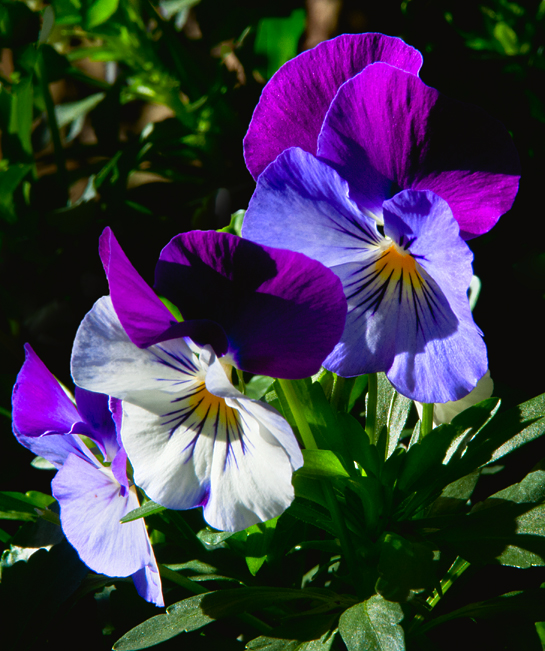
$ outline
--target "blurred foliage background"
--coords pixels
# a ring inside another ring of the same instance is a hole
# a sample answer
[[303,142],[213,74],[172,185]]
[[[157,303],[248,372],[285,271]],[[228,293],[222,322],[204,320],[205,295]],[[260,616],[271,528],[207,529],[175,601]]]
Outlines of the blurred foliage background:
[[[9,417],[11,389],[24,358],[22,345],[28,341],[50,369],[70,387],[69,355],[76,328],[95,300],[108,292],[97,251],[98,236],[109,224],[132,262],[150,283],[159,250],[177,233],[193,229],[215,229],[228,225],[231,213],[246,207],[255,185],[244,164],[241,143],[263,86],[278,67],[299,52],[337,34],[373,31],[399,36],[424,54],[423,81],[448,95],[480,106],[503,122],[514,138],[522,163],[522,180],[515,206],[489,234],[470,242],[483,290],[473,315],[485,334],[492,376],[504,406],[511,406],[545,391],[543,330],[545,290],[545,206],[541,203],[545,165],[545,1],[400,0],[260,0],[2,0],[0,7],[0,263],[2,278],[0,293],[0,414],[2,449],[0,468],[3,490],[48,490],[50,475],[30,469],[28,453],[13,439]],[[512,457],[505,471],[517,482],[545,453],[545,444],[537,441]]]

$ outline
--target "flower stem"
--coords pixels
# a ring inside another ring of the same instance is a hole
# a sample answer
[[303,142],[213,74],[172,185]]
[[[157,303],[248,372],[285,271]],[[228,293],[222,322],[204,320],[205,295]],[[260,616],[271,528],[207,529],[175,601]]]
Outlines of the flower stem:
[[376,373],[368,374],[368,379],[366,419],[365,430],[372,444],[376,444],[376,418],[377,402],[378,382]]
[[304,445],[306,449],[318,449],[318,448],[310,427],[304,415],[298,398],[292,384],[289,380],[279,379],[278,381],[283,391],[295,421]]
[[433,422],[434,404],[430,403],[428,404],[424,403],[421,421],[420,439],[424,438],[428,434],[429,434],[433,428]]

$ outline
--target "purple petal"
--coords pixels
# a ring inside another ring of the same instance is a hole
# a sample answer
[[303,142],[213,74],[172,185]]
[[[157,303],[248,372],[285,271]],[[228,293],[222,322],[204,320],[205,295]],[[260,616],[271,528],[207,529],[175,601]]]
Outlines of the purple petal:
[[221,324],[229,341],[229,350],[241,370],[288,379],[306,377],[315,373],[342,333],[346,312],[345,300],[338,279],[320,263],[294,252],[266,247],[225,233],[195,231],[177,236],[163,249],[156,270],[156,289],[180,308],[185,319],[205,318]]
[[350,184],[352,197],[361,205],[378,212],[381,202],[401,189],[431,190],[447,201],[460,227],[462,238],[467,239],[488,231],[511,206],[517,191],[520,167],[516,151],[509,135],[503,125],[480,109],[448,98],[423,83],[418,77],[383,63],[375,63],[345,83],[339,90],[324,121],[318,144],[318,155],[335,167]]
[[366,265],[354,263],[335,269],[341,274],[348,298],[349,310],[346,329],[340,343],[323,365],[344,376],[383,370],[400,393],[420,402],[444,402],[461,398],[473,389],[487,369],[486,349],[479,330],[473,322],[467,298],[467,291],[472,273],[471,268],[472,254],[458,234],[459,229],[446,202],[430,192],[403,191],[384,204],[385,232],[394,241],[388,240],[373,254],[369,254]]
[[25,344],[25,361],[17,377],[12,396],[14,430],[19,434],[28,437],[36,437],[44,434],[67,433],[71,430],[73,424],[81,420],[76,408],[57,380],[46,367],[33,350],[29,344]]
[[76,387],[75,394],[78,410],[85,423],[89,427],[83,428],[73,428],[72,433],[84,434],[97,443],[106,460],[111,462],[116,455],[119,449],[115,425],[109,407],[109,397],[104,394],[87,391],[79,387]]
[[132,576],[138,594],[147,601],[154,604],[159,607],[164,607],[165,604],[162,592],[162,585],[160,576],[156,561],[152,552],[152,563],[147,565]]
[[255,179],[283,150],[293,146],[297,146],[312,154],[316,154],[316,144],[322,123],[330,104],[341,85],[369,65],[377,61],[382,61],[417,75],[422,63],[422,55],[399,39],[378,34],[368,33],[355,35],[342,35],[332,40],[321,43],[314,49],[304,52],[281,67],[265,87],[253,115],[244,143],[245,160],[248,168]]
[[244,219],[242,231],[243,237],[263,245],[275,246],[300,252],[331,267],[360,258],[363,250],[378,243],[379,237],[375,220],[363,214],[349,197],[349,186],[333,168],[297,147],[285,151],[261,174]]
[[53,495],[60,503],[62,528],[69,542],[74,546],[82,560],[94,571],[111,576],[129,576],[147,565],[151,562],[151,552],[145,525],[142,519],[122,525],[119,520],[130,511],[139,506],[135,490],[131,490],[123,497],[120,492],[120,487],[109,469],[100,467],[71,454],[52,481]]
[[207,322],[179,323],[150,287],[145,282],[134,268],[121,248],[111,230],[106,228],[100,238],[99,249],[101,259],[108,279],[111,299],[119,319],[132,342],[142,349],[158,342],[190,335],[196,341],[203,344],[212,343],[219,354],[226,351],[225,335],[216,324]]
[[88,458],[91,454],[78,436],[73,436],[69,434],[49,434],[41,436],[25,436],[20,434],[14,429],[15,435],[19,443],[35,454],[44,458],[58,468],[61,468],[69,454],[75,454],[83,458]]

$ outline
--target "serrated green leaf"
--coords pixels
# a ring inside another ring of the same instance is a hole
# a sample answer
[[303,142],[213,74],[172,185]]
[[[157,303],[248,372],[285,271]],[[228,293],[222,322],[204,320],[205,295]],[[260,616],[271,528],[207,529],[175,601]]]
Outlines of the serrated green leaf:
[[341,615],[339,622],[339,631],[348,651],[401,651],[405,649],[403,628],[399,625],[403,618],[403,612],[399,604],[387,601],[379,595],[375,595],[369,599],[350,608]]
[[120,521],[121,523],[125,523],[129,522],[166,510],[166,507],[159,505],[152,501],[147,501],[144,505],[133,510],[124,516]]

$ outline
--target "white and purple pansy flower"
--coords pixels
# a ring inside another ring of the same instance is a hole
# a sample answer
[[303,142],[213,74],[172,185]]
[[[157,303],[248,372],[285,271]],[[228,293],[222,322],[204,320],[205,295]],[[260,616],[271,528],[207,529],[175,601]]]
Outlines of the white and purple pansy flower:
[[[384,370],[398,392],[424,403],[458,400],[469,393],[488,369],[486,349],[468,306],[467,291],[472,275],[472,255],[464,240],[488,231],[511,205],[518,189],[519,161],[513,144],[504,126],[479,109],[445,97],[419,80],[420,55],[398,39],[372,34],[339,37],[297,57],[269,81],[256,109],[245,140],[246,162],[258,183],[241,229],[244,237],[264,245],[272,245],[302,252],[331,268],[341,278],[348,303],[347,325],[340,341],[323,366],[345,377]],[[338,81],[336,88],[326,87],[327,107],[301,99],[321,95],[328,74]],[[350,66],[335,57],[339,49],[360,54]],[[291,124],[294,113],[301,119]],[[262,139],[265,132],[273,142]]]
[[[64,533],[83,561],[93,571],[114,577],[132,577],[139,595],[158,606],[164,606],[160,576],[143,519],[121,524],[120,519],[139,506],[135,487],[127,476],[127,456],[117,436],[117,426],[120,415],[120,402],[107,396],[76,388],[76,405],[27,343],[25,362],[17,378],[13,393],[13,430],[18,441],[34,453],[46,459],[58,469],[52,483],[52,493],[59,503],[61,525]],[[89,447],[84,440],[90,440],[95,446]]]
[[186,509],[202,506],[205,520],[216,529],[235,531],[281,514],[293,500],[292,474],[303,462],[298,443],[287,421],[268,405],[247,397],[232,384],[232,368],[282,378],[302,378],[316,372],[341,335],[346,317],[346,301],[339,278],[322,264],[298,253],[261,246],[225,233],[195,231],[175,237],[161,253],[156,269],[155,290],[181,310],[184,321],[178,322],[128,260],[109,229],[101,236],[100,251],[111,293],[98,301],[79,327],[73,350],[72,373],[76,384],[90,390],[104,392],[123,400],[122,441],[134,470],[134,481],[156,502],[169,508]]

